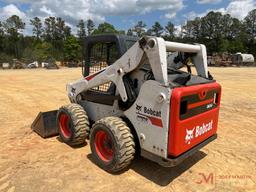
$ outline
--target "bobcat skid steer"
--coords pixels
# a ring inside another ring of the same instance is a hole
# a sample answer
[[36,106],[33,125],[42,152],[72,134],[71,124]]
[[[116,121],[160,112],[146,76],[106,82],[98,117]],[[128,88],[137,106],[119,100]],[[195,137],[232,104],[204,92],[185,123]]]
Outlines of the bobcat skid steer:
[[[83,68],[83,78],[67,85],[67,93],[71,103],[60,108],[57,114],[57,122],[61,139],[69,145],[78,145],[84,143],[89,138],[92,155],[96,163],[105,170],[113,173],[124,169],[131,163],[136,153],[158,163],[163,166],[170,167],[177,165],[210,142],[217,138],[216,134],[220,104],[221,88],[219,84],[214,81],[207,68],[207,59],[206,46],[199,44],[184,44],[165,41],[161,38],[147,36],[138,40],[132,37],[112,35],[87,37],[85,44],[85,64]],[[197,75],[191,74],[191,69],[195,70]]]

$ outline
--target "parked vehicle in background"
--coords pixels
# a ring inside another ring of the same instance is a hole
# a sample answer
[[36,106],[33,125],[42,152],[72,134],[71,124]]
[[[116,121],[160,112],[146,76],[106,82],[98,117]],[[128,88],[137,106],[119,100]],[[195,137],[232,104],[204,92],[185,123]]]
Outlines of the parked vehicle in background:
[[10,69],[10,64],[8,63],[2,63],[2,69]]
[[232,58],[232,63],[236,64],[237,65],[253,65],[255,60],[253,55],[251,54],[244,54],[239,52],[239,53],[234,54]]
[[39,66],[38,62],[36,61],[27,65],[27,68],[31,69],[34,68],[38,68]]
[[240,66],[253,66],[255,61],[254,56],[251,54],[246,54],[238,53],[234,54],[226,53],[215,53],[212,55],[207,57],[207,60],[208,66],[223,67]]

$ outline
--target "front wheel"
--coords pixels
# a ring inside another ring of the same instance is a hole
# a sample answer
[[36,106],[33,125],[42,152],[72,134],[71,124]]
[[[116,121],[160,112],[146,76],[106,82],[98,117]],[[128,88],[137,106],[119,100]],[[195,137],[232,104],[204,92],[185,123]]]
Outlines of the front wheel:
[[73,104],[66,105],[61,107],[58,112],[57,117],[57,122],[59,130],[59,134],[62,140],[69,145],[73,146],[78,145],[85,143],[87,136],[88,138],[89,130],[89,124],[88,117],[82,106],[72,103]]
[[106,117],[96,122],[93,126],[90,135],[90,145],[93,157],[98,165],[105,170],[112,173],[120,171],[126,168],[130,164],[134,157],[135,153],[135,145],[134,138],[129,128],[123,120],[117,117]]

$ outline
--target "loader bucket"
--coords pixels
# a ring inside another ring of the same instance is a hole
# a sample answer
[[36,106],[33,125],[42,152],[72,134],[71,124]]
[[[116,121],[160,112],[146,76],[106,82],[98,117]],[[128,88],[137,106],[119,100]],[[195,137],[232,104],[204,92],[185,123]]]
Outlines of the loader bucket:
[[44,138],[48,138],[49,137],[58,135],[58,129],[56,121],[57,113],[58,110],[54,110],[52,111],[44,112],[40,112],[35,119],[31,126],[32,130],[34,131],[42,137]]

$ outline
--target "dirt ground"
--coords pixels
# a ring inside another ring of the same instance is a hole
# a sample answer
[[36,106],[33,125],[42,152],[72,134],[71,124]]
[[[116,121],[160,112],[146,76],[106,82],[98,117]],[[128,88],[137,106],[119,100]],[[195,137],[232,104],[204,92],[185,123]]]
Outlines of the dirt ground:
[[0,187],[0,191],[17,192],[64,191],[132,191],[180,191],[256,191],[256,86],[256,68],[211,68],[212,75],[219,81],[223,88],[222,100],[218,132],[218,139],[211,143],[178,166],[173,168],[164,168],[148,160],[141,158],[134,161],[129,170],[120,174],[112,175],[97,167],[92,160],[89,145],[78,148],[72,148],[62,143],[55,137],[48,139],[43,139],[31,131],[30,126],[39,111],[53,110],[68,102],[65,90],[65,84],[80,77],[81,69],[46,70],[42,69],[24,70],[0,70]]

